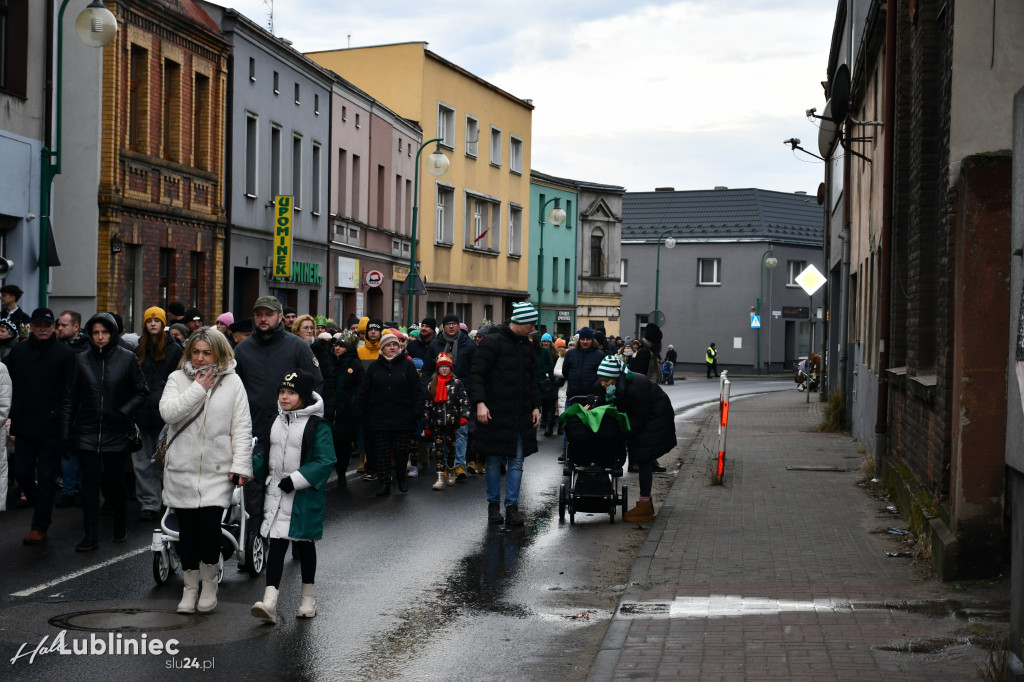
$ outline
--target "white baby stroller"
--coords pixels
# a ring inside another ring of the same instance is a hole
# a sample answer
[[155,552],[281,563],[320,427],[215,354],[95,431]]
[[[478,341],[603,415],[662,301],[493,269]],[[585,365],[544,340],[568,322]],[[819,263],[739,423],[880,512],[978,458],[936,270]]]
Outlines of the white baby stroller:
[[[223,512],[221,524],[221,554],[218,564],[217,581],[220,582],[223,576],[224,560],[234,554],[239,563],[239,568],[254,577],[259,575],[265,567],[266,547],[263,537],[259,533],[262,510],[262,490],[257,494],[258,485],[251,481],[242,486],[233,489],[231,505]],[[159,528],[154,530],[152,540],[153,564],[153,576],[158,585],[165,583],[172,573],[180,569],[180,561],[176,549],[179,533],[178,519],[173,509],[168,508],[161,519]],[[259,501],[246,505],[246,488],[251,488],[248,497]]]

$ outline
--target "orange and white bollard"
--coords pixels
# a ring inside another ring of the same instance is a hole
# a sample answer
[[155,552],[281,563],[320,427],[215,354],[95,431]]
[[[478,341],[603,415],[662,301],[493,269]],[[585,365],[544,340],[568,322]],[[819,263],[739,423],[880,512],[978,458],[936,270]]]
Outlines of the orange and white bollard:
[[728,380],[727,371],[722,371],[720,381],[720,412],[719,435],[719,449],[717,461],[716,472],[713,478],[713,484],[719,485],[723,484],[724,478],[724,472],[727,428],[728,420],[731,382]]

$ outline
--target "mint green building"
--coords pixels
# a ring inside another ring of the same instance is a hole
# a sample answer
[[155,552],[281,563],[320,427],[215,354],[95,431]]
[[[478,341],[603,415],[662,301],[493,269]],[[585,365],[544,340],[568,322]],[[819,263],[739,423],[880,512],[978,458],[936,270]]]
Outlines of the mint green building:
[[577,182],[530,170],[529,279],[530,302],[539,307],[541,312],[538,329],[552,334],[553,338],[562,337],[567,339],[576,331],[577,242],[579,210]]

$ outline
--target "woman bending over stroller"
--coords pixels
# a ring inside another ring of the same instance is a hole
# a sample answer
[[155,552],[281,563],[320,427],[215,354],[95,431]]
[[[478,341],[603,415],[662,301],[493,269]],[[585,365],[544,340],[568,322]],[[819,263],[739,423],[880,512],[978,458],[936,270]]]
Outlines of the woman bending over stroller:
[[599,365],[597,372],[598,380],[605,393],[601,397],[605,404],[614,404],[618,410],[628,416],[630,423],[630,435],[628,441],[628,450],[630,462],[638,467],[640,496],[637,504],[623,515],[623,520],[631,522],[644,522],[653,520],[654,510],[651,495],[653,479],[653,468],[655,460],[676,446],[674,411],[670,400],[661,387],[644,376],[633,372],[623,366],[616,356],[606,356]]

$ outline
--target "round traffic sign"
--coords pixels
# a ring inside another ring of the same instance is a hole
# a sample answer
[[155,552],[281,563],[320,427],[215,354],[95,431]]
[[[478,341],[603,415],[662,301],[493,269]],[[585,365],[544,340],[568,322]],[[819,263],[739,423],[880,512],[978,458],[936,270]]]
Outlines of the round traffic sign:
[[[664,327],[666,319],[664,312],[660,310],[657,311],[652,311],[648,316],[648,320],[653,323],[660,327]],[[656,316],[655,312],[658,314]]]
[[377,270],[371,270],[367,272],[365,279],[367,285],[372,288],[380,287],[383,281],[383,275],[381,271]]

